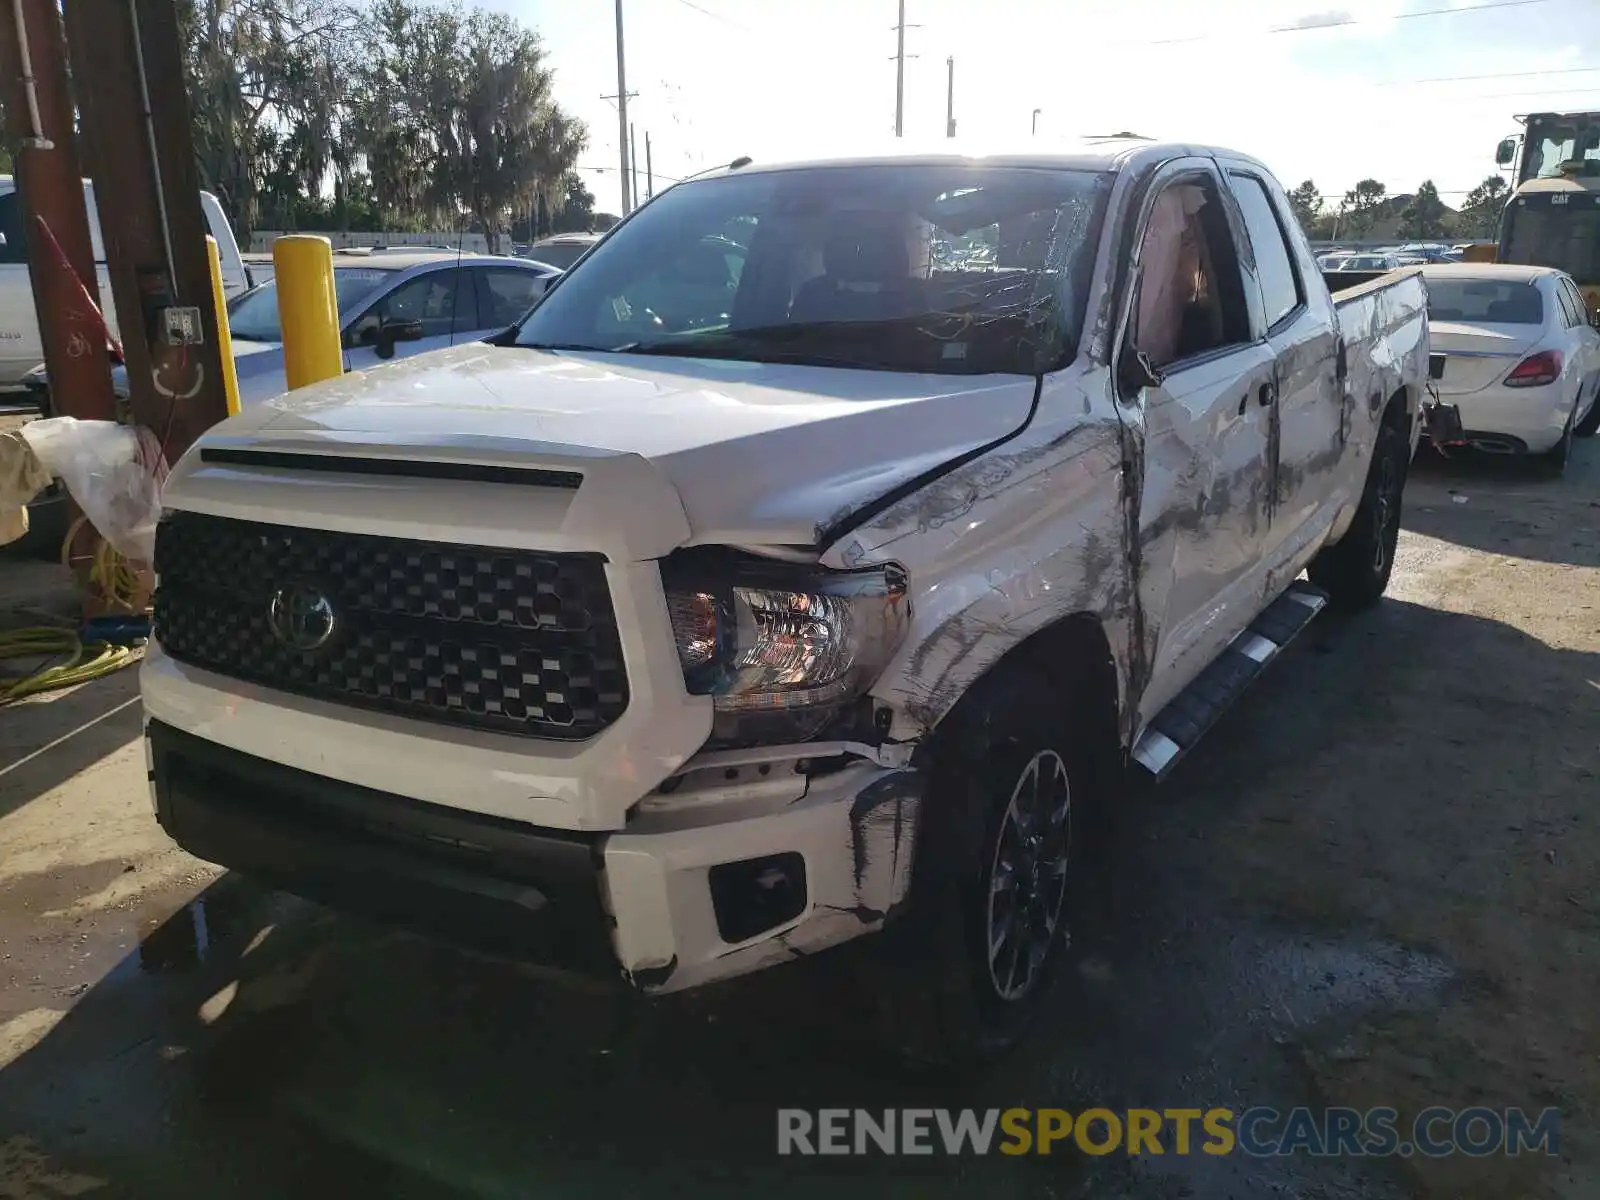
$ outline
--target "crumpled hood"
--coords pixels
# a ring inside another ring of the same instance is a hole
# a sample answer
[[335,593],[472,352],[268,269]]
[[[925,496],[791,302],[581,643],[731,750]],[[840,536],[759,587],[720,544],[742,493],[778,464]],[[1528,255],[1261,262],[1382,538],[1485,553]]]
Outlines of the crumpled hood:
[[695,542],[811,544],[822,529],[895,488],[975,448],[1008,436],[1028,422],[1036,390],[1032,376],[950,376],[601,353],[550,352],[475,343],[352,374],[273,398],[216,428],[231,441],[246,433],[283,448],[303,441],[325,452],[334,441],[343,453],[403,453],[420,459],[462,456],[503,462],[570,457],[575,461],[608,455],[639,455],[653,464],[679,493]]

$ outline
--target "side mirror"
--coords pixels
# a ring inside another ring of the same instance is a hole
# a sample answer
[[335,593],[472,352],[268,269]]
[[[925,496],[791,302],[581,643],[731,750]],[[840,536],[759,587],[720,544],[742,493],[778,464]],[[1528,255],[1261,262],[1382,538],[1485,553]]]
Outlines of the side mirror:
[[1130,398],[1147,388],[1159,386],[1165,377],[1152,363],[1145,353],[1134,348],[1131,343],[1125,345],[1119,358],[1116,372],[1118,391],[1123,398]]
[[1516,152],[1516,138],[1509,137],[1504,139],[1498,144],[1495,157],[1496,166],[1507,167],[1513,163]]
[[420,320],[385,321],[378,329],[375,344],[375,352],[379,358],[386,359],[394,356],[397,343],[404,341],[417,341],[423,337],[423,326]]

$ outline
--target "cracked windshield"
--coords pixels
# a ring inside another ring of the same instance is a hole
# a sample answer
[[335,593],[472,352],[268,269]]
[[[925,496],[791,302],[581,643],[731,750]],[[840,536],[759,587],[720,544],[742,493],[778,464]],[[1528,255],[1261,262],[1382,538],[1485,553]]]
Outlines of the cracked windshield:
[[715,1200],[1600,1200],[1600,4],[1569,0],[0,0],[0,1200],[558,1200],[675,1194]]

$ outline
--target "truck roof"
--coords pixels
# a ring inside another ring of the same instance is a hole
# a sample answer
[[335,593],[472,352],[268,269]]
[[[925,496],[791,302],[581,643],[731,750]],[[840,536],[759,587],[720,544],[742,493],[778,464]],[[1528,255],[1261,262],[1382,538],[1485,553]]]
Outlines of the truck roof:
[[898,164],[915,165],[946,165],[965,163],[1049,169],[1114,172],[1164,161],[1176,157],[1217,155],[1262,166],[1254,157],[1233,150],[1196,143],[1157,141],[1145,138],[1105,137],[1040,143],[1031,140],[1019,143],[946,141],[896,143],[875,152],[824,158],[784,160],[770,163],[753,162],[738,168],[725,167],[706,173],[701,179],[729,173],[749,174],[812,168]]

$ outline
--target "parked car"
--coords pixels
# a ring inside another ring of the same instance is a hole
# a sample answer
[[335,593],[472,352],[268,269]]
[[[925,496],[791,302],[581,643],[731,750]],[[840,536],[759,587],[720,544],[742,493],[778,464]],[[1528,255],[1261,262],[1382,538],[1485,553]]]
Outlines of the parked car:
[[602,235],[590,233],[570,233],[554,235],[534,242],[527,246],[523,257],[564,270],[569,268],[600,239]]
[[[12,176],[0,174],[0,388],[22,384],[25,376],[43,360],[44,354],[30,280],[22,205]],[[245,291],[252,283],[228,221],[215,195],[202,191],[201,202],[209,231],[218,243],[225,293],[232,297]],[[105,253],[92,183],[84,180],[84,194],[93,251],[97,267],[101,310],[114,336],[117,331],[117,322],[105,260]]]
[[1486,264],[1446,264],[1422,269],[1428,285],[1432,349],[1445,355],[1444,372],[1437,382],[1438,391],[1459,408],[1469,444],[1489,453],[1541,456],[1555,473],[1565,470],[1575,438],[1592,436],[1600,426],[1600,334],[1574,280],[1555,268]]
[[[623,223],[506,336],[282,395],[214,428],[183,456],[165,487],[154,642],[141,675],[155,803],[162,826],[194,854],[322,899],[668,993],[772,966],[875,933],[886,1029],[932,1058],[968,1058],[1014,1042],[1041,1006],[1083,913],[1069,904],[1122,762],[1164,777],[1283,645],[1326,604],[1360,610],[1385,592],[1427,378],[1426,292],[1415,272],[1330,297],[1281,187],[1254,158],[1144,140],[1104,140],[1071,154],[894,156],[721,170],[673,187]],[[992,255],[949,254],[950,242],[993,247]],[[748,246],[722,236],[755,222]]]
[[1394,255],[1369,253],[1347,255],[1338,266],[1333,268],[1324,268],[1346,272],[1371,271],[1387,271],[1396,269],[1403,265]]
[[[431,251],[393,251],[359,257],[359,263],[337,255],[334,271],[346,371],[362,370],[383,362],[485,337],[517,321],[541,295],[558,270],[516,258]],[[278,313],[277,283],[272,281],[234,300],[229,306],[229,321],[242,404],[251,404],[287,390]]]

